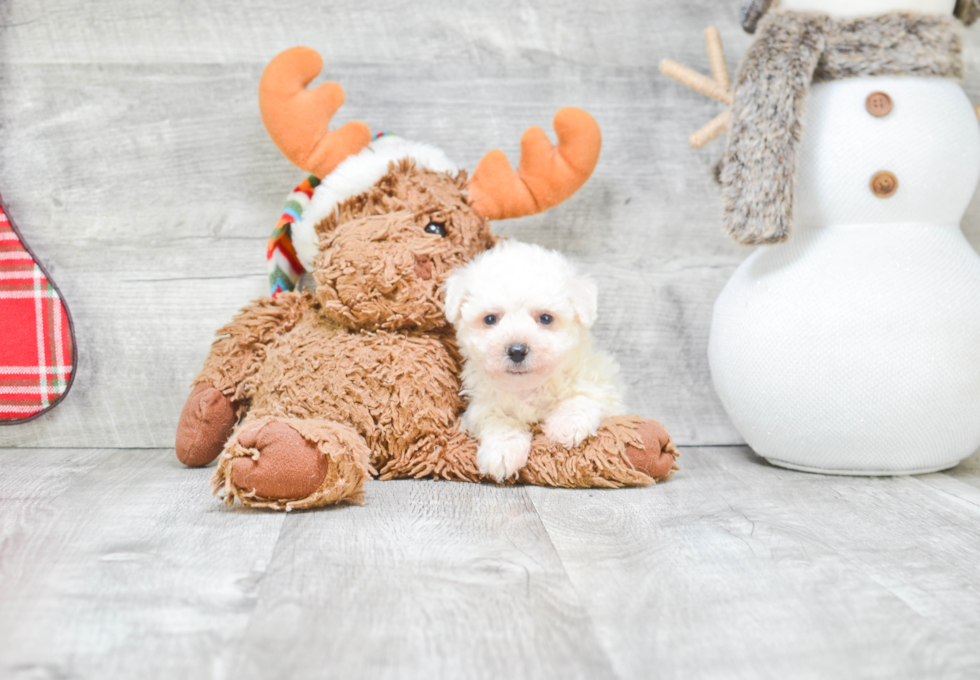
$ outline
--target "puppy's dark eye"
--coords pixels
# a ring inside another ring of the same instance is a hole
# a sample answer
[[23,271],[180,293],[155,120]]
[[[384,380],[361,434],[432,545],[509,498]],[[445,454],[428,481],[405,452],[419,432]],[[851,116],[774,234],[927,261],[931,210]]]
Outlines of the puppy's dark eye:
[[541,314],[539,317],[539,322],[543,325],[549,325],[554,321],[553,317],[549,314]]
[[437,235],[441,237],[446,237],[446,232],[445,225],[442,223],[435,222],[431,222],[424,228],[424,232]]
[[483,321],[487,326],[491,326],[495,325],[498,321],[498,317],[492,314],[484,317]]

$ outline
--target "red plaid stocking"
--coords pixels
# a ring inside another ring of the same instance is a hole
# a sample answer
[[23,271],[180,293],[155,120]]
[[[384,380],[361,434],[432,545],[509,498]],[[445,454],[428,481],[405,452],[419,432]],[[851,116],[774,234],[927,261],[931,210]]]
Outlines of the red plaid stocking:
[[9,218],[7,209],[0,198],[0,425],[24,422],[42,414],[58,403],[68,391],[73,380],[76,361],[74,334],[70,315],[58,289],[23,241],[19,231]]

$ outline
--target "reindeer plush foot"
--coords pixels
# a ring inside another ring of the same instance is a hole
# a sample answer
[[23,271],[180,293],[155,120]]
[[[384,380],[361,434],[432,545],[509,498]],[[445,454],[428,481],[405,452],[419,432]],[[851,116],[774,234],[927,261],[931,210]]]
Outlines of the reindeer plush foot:
[[208,464],[218,457],[232,433],[237,420],[236,410],[232,401],[209,383],[195,386],[184,405],[180,417],[177,430],[175,450],[179,460],[186,465],[193,467],[200,467]]
[[362,437],[349,427],[329,421],[266,417],[245,423],[228,443],[212,478],[214,493],[224,492],[224,500],[230,504],[236,499],[244,505],[284,510],[317,507],[345,502],[362,502],[364,481],[373,473],[369,463],[370,453]]
[[536,433],[527,465],[519,471],[519,481],[531,484],[572,488],[645,486],[670,478],[676,468],[675,461],[678,454],[666,429],[657,421],[631,416],[618,416],[605,419],[596,436],[573,448],[566,448],[553,442],[541,433]]
[[234,485],[256,496],[281,499],[298,499],[307,497],[318,489],[328,473],[330,460],[328,456],[321,454],[314,443],[308,441],[294,429],[284,423],[272,422],[265,425],[250,426],[238,436],[238,445],[246,449],[259,451],[258,457],[244,456],[235,457],[231,462],[231,480]]
[[636,433],[642,441],[641,445],[626,444],[623,456],[633,468],[647,475],[656,481],[663,481],[670,478],[677,468],[675,461],[678,455],[671,438],[665,427],[656,420],[641,420],[636,426]]

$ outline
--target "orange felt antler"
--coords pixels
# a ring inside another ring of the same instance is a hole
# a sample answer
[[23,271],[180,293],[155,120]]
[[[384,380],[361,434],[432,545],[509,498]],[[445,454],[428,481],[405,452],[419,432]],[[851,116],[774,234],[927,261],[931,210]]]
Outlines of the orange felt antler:
[[521,156],[518,171],[514,172],[503,153],[497,149],[487,153],[477,166],[468,184],[470,204],[477,213],[489,219],[504,219],[539,213],[564,201],[577,191],[590,176],[597,162],[601,146],[601,133],[595,120],[585,111],[575,108],[563,108],[556,113],[553,124],[558,140],[557,148],[552,145],[540,127],[531,127],[524,132],[521,141]]
[[259,83],[259,102],[262,118],[269,135],[286,158],[302,169],[322,179],[347,157],[357,153],[370,143],[370,129],[363,122],[351,121],[334,131],[329,131],[329,121],[344,102],[344,93],[339,84],[333,82],[323,83],[310,90],[304,89],[321,71],[323,63],[319,53],[307,47],[293,47],[279,54],[265,68]]

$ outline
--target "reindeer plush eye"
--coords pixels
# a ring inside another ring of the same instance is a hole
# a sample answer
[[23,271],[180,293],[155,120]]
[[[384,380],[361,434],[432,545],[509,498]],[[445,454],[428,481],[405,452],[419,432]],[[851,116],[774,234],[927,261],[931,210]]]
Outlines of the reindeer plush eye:
[[437,235],[441,237],[446,237],[446,232],[445,225],[442,223],[435,222],[431,222],[424,228],[424,232]]

